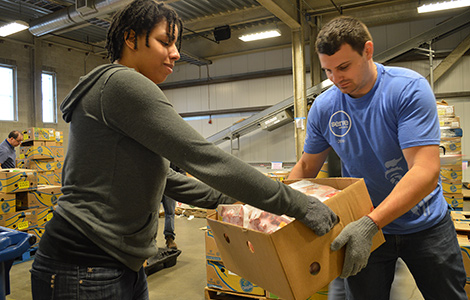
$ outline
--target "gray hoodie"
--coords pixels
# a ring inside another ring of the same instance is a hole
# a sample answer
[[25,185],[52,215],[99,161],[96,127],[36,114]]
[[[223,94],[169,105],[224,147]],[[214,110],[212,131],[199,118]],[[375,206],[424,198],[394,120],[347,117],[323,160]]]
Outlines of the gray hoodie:
[[[157,231],[158,208],[163,193],[179,201],[201,207],[214,208],[221,203],[231,203],[233,198],[271,212],[304,219],[307,211],[308,197],[278,182],[272,180],[242,161],[208,142],[179,116],[157,85],[135,70],[116,64],[108,64],[97,68],[82,78],[62,103],[61,108],[65,122],[70,122],[69,143],[63,171],[63,196],[60,197],[56,211],[88,238],[111,256],[135,271],[139,270],[144,260],[156,254],[155,238]],[[169,170],[169,160],[200,180],[191,179]]]

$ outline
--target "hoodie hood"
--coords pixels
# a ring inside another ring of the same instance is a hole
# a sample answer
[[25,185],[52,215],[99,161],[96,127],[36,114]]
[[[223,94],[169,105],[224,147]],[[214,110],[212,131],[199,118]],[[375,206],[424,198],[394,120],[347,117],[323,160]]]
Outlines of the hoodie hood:
[[73,112],[78,103],[82,98],[91,88],[101,76],[109,70],[119,68],[128,68],[124,66],[117,64],[106,64],[96,68],[86,75],[81,77],[78,83],[65,98],[63,102],[61,103],[60,108],[63,114],[63,119],[68,123],[71,121]]

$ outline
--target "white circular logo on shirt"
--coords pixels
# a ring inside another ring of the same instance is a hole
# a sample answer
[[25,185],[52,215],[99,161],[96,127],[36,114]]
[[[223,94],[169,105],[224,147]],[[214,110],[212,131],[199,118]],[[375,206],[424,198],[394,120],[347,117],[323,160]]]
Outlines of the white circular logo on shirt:
[[351,119],[349,115],[345,112],[343,111],[338,111],[335,113],[330,117],[329,124],[330,131],[336,136],[338,137],[342,137],[346,135],[349,131],[351,127]]

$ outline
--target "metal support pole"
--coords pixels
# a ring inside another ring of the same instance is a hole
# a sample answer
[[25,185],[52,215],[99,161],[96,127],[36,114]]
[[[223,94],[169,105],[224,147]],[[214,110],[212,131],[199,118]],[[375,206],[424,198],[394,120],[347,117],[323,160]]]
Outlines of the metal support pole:
[[432,91],[434,92],[434,84],[433,67],[433,54],[432,45],[432,41],[430,41],[429,44],[429,63],[430,73],[429,80]]

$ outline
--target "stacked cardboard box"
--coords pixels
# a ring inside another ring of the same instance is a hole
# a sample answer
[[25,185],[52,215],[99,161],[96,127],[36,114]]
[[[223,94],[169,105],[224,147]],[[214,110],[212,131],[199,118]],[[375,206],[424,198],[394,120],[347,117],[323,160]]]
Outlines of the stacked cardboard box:
[[462,176],[461,141],[463,133],[462,129],[460,127],[460,121],[459,117],[455,115],[455,111],[454,106],[448,104],[444,101],[442,101],[437,103],[441,134],[441,140],[440,144],[441,152],[441,166],[440,177],[441,177],[444,196],[448,204],[455,210],[463,210],[462,180]]
[[468,299],[470,300],[470,239],[469,241],[470,233],[470,211],[452,211],[451,216],[454,222],[455,227],[457,232],[457,236],[461,251],[466,272],[466,280],[465,291],[466,289]]
[[1,203],[0,220],[0,226],[23,231],[27,231],[37,226],[37,213],[35,209],[19,209],[16,200],[16,196],[21,193],[26,193],[37,189],[37,170],[19,169],[2,169],[0,172],[0,199]]
[[61,185],[61,180],[62,168],[64,160],[63,133],[50,128],[44,128],[32,127],[23,131],[24,139],[20,147],[20,155],[16,162],[17,168],[25,168],[38,170],[38,183],[48,185]]

